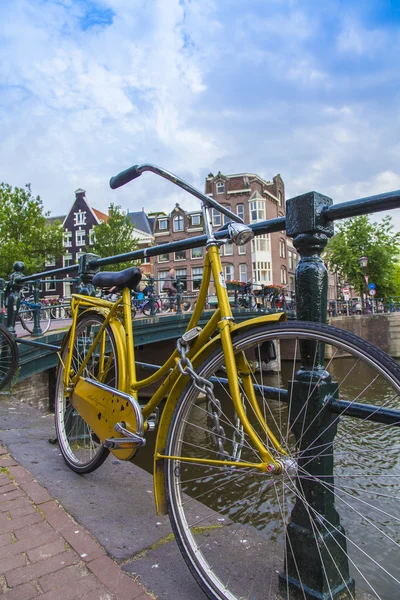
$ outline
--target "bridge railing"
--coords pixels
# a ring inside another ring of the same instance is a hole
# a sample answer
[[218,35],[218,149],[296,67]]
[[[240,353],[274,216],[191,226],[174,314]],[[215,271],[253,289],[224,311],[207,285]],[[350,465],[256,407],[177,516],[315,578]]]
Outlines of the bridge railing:
[[[256,236],[286,230],[286,234],[291,237],[300,258],[296,271],[296,303],[297,319],[306,321],[327,322],[328,279],[327,271],[321,256],[329,238],[333,236],[333,221],[340,219],[389,210],[400,207],[400,190],[334,205],[333,200],[314,191],[289,199],[286,204],[286,216],[249,225]],[[81,292],[93,294],[92,277],[103,266],[130,261],[139,261],[166,253],[205,246],[206,235],[104,258],[88,253],[79,258],[78,273],[82,281]],[[299,564],[307,565],[307,572],[302,573],[302,580],[307,589],[307,597],[319,598],[326,597],[326,582],[329,578],[330,589],[341,589],[340,572],[333,566],[328,573],[322,571],[321,563],[309,564],[309,556],[318,555],[313,545],[317,543],[310,522],[308,531],[304,520],[298,523],[296,513],[291,514],[291,524],[302,534],[296,545],[296,552],[303,554]],[[45,277],[70,273],[76,270],[76,265],[39,273],[25,277],[17,262],[10,279],[8,299],[8,310],[13,310],[13,294],[18,294],[20,287],[28,280],[39,280]],[[334,495],[323,501],[323,490],[310,486],[309,491],[304,491],[304,500],[320,518],[322,522],[329,521],[329,516],[334,510]],[[317,418],[324,395],[322,387],[314,407],[315,415],[310,415],[311,420],[307,431],[310,439],[320,439],[324,432],[324,421]],[[326,460],[319,478],[333,478],[333,465]],[[296,587],[299,574],[288,567],[285,577],[291,580],[291,587]],[[302,395],[297,393],[299,381],[296,374],[292,382],[293,396],[300,404]],[[337,556],[338,550],[333,546],[329,551],[334,565],[336,558],[343,568],[343,558]],[[303,373],[303,380],[312,381],[312,373]],[[334,598],[348,598],[342,589]],[[215,232],[216,238],[224,238],[225,232]],[[296,412],[300,415],[304,407],[298,406]],[[379,412],[379,407],[374,407],[374,415]]]

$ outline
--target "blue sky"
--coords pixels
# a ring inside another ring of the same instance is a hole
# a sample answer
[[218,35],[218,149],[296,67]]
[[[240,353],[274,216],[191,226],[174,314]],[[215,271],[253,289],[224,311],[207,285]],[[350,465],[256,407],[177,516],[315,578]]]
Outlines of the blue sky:
[[89,204],[105,212],[111,201],[131,210],[170,210],[176,201],[189,210],[198,205],[180,190],[148,174],[115,193],[108,188],[109,177],[135,163],[148,162],[162,165],[203,190],[205,176],[210,172],[253,172],[268,180],[279,172],[286,185],[286,198],[315,189],[338,202],[400,188],[399,92],[400,1],[366,0],[137,0],[2,0],[0,7],[0,179],[18,187],[28,182],[54,216],[67,211],[79,186],[87,190]]

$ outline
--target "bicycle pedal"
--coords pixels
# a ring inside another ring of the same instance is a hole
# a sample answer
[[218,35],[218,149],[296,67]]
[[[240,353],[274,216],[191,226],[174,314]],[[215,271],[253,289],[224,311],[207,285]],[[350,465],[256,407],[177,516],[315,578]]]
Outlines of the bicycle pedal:
[[145,445],[146,439],[126,429],[122,423],[118,423],[114,427],[115,431],[123,435],[125,437],[117,438],[107,438],[104,442],[104,446],[109,449],[132,448],[138,448]]

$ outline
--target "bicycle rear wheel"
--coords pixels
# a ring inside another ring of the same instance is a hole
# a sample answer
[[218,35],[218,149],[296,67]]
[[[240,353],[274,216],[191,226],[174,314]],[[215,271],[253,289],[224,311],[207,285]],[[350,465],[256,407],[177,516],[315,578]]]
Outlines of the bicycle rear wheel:
[[[69,344],[65,344],[58,369],[55,393],[55,424],[61,452],[68,466],[76,472],[82,474],[92,472],[102,464],[109,454],[109,450],[105,448],[89,426],[73,406],[64,388],[63,380],[64,366]],[[99,341],[82,375],[116,388],[118,381],[118,358],[115,339],[111,328],[107,326],[102,337]],[[73,342],[73,358],[71,366],[73,373],[77,372],[85,357],[100,327],[104,321],[104,317],[96,313],[84,314],[78,321]]]
[[2,325],[0,325],[0,389],[4,388],[12,379],[16,371],[18,364],[18,349],[16,341],[6,328]]
[[[34,329],[34,310],[24,310],[19,312],[19,315],[22,327],[27,331],[32,334]],[[40,310],[40,327],[43,334],[47,332],[50,327],[51,322],[51,318],[50,309],[46,308]]]
[[[240,462],[260,463],[258,454],[236,416],[227,387],[225,361],[221,349],[214,351],[196,372],[213,383],[215,397],[222,405],[208,404],[206,395],[189,381],[174,412],[165,452],[166,456],[196,459],[191,463],[177,458],[165,459],[165,482],[169,514],[178,545],[190,569],[208,598],[222,600],[263,600],[280,596],[292,599],[318,597],[337,599],[372,598],[391,600],[400,596],[400,463],[398,459],[400,444],[400,369],[397,363],[373,345],[349,333],[324,325],[299,322],[252,328],[233,337],[235,358],[245,357],[246,369],[251,375],[263,417],[287,454],[279,456],[259,425],[238,373],[243,405],[259,437],[284,467],[281,473],[264,473],[254,468],[240,468]],[[238,467],[204,463],[204,459],[221,459],[222,453]],[[313,376],[307,377],[300,367],[305,361]],[[316,398],[320,401],[319,409],[312,408]],[[290,382],[302,379],[301,386]],[[310,588],[320,594],[310,595]]]

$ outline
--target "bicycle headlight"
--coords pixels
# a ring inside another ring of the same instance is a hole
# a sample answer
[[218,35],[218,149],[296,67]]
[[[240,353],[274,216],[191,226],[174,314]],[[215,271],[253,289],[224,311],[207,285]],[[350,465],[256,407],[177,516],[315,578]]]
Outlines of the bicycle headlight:
[[235,244],[239,246],[244,245],[250,241],[254,237],[254,233],[247,225],[235,222],[231,222],[228,226],[229,235],[231,239]]

